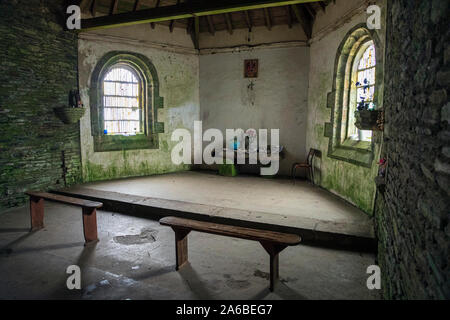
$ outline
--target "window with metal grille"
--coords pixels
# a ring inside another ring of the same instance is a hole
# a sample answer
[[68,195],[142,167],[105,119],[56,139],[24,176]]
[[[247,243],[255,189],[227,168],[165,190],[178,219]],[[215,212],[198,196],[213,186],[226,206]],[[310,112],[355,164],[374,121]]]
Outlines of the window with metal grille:
[[143,112],[141,94],[142,82],[137,72],[131,66],[123,64],[117,64],[110,68],[103,80],[103,112],[104,134],[109,135],[133,135],[143,133]]

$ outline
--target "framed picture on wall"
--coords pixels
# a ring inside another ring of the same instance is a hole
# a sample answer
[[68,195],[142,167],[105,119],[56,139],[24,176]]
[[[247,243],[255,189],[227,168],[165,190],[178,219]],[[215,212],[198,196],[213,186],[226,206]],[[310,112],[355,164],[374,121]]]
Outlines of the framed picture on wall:
[[247,78],[254,78],[258,77],[258,59],[246,59],[248,60],[244,60],[244,77]]

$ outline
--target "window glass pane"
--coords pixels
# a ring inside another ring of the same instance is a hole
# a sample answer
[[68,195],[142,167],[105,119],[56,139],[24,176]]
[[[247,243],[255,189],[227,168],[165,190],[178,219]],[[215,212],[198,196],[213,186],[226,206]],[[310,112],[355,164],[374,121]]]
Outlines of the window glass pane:
[[104,120],[132,120],[139,121],[140,118],[139,109],[125,108],[104,108]]
[[370,87],[366,89],[362,88],[358,88],[357,91],[357,102],[359,102],[363,100],[368,102],[369,101],[373,101],[374,95],[374,91],[375,87],[373,86]]
[[375,57],[375,49],[373,44],[369,46],[364,53],[359,63],[358,69],[363,69],[375,66],[376,62]]
[[[360,84],[362,86],[367,84],[368,85],[374,85],[375,83],[375,68],[371,68],[369,69],[368,69],[361,71],[358,72],[358,80],[357,80]],[[367,83],[365,81],[366,79]]]
[[103,83],[103,111],[104,127],[107,134],[133,134],[141,132],[141,113],[139,95],[140,89],[140,82],[136,74],[127,67],[119,66],[111,69],[105,77]]

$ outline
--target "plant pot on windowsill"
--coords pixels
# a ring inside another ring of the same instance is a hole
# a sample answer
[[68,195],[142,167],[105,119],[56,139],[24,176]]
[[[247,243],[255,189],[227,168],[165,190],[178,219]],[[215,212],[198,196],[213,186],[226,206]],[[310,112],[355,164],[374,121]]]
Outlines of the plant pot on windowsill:
[[78,122],[84,114],[85,112],[85,108],[61,107],[57,107],[59,108],[54,108],[54,111],[56,115],[63,123],[68,124],[72,124]]
[[381,130],[378,126],[377,120],[379,119],[381,112],[381,110],[358,110],[356,111],[355,112],[355,125],[358,129],[363,130]]

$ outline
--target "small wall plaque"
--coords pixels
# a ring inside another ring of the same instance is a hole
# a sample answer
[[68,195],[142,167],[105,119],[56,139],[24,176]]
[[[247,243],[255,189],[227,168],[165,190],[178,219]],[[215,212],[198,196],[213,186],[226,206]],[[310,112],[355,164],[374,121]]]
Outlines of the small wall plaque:
[[247,78],[257,78],[258,76],[258,59],[248,59],[244,61],[244,77]]

